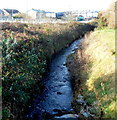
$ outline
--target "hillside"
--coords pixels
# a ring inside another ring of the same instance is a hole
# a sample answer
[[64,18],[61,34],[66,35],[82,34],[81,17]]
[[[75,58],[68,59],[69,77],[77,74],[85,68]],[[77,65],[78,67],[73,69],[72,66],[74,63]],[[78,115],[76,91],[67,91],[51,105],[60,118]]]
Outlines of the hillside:
[[73,105],[76,110],[78,110],[79,109],[77,103],[75,102],[79,94],[83,95],[89,107],[90,112],[96,116],[96,117],[111,118],[115,118],[115,70],[115,30],[106,28],[107,29],[96,30],[89,35],[85,36],[85,41],[81,42],[79,49],[74,55],[70,56],[69,55],[68,64],[69,68],[73,76],[74,85],[74,98]]

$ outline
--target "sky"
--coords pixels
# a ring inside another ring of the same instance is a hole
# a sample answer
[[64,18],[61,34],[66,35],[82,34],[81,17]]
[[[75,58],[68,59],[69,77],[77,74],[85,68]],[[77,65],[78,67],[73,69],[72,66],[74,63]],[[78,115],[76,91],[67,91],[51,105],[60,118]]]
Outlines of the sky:
[[93,10],[106,10],[110,4],[111,3],[117,0],[1,0],[0,5],[0,9],[7,8],[13,9],[17,9],[21,12],[25,12],[30,9],[35,8],[33,9],[38,9],[50,11],[57,12],[63,11],[76,10],[84,10],[88,9]]

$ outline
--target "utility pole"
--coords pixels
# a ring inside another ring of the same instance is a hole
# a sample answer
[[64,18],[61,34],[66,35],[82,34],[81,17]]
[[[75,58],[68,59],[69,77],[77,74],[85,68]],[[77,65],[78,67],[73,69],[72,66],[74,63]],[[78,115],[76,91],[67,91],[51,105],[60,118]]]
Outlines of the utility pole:
[[92,12],[92,18],[94,14],[93,15],[94,11],[93,9]]
[[11,15],[13,21],[13,10],[12,8],[12,12]]

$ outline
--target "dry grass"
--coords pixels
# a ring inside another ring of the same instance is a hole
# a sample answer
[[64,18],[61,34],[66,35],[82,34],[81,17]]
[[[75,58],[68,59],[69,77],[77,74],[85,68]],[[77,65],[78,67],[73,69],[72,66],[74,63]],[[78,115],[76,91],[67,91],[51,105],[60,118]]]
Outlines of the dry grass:
[[[91,106],[91,113],[97,114],[95,115],[99,117],[101,117],[99,116],[106,118],[115,118],[115,53],[115,30],[105,28],[107,29],[97,30],[95,31],[89,35],[88,34],[85,38],[87,39],[85,41],[81,43],[80,48],[76,54],[71,57],[69,57],[70,59],[68,62],[68,64],[72,73],[74,77],[75,84],[75,93],[74,97],[76,98],[80,91],[80,94],[83,94],[86,99],[87,103]],[[102,110],[104,112],[101,112],[101,108]],[[76,69],[73,69],[74,66]],[[76,108],[78,107],[76,106],[75,106]]]

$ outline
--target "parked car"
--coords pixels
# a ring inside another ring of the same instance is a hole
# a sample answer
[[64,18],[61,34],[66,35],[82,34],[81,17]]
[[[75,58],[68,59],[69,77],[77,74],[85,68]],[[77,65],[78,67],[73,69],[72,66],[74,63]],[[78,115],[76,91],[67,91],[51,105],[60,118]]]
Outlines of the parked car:
[[64,15],[66,13],[62,12],[58,12],[57,14],[56,12],[56,17],[57,19],[61,19]]
[[80,15],[76,18],[76,21],[84,21],[85,20],[84,16]]

